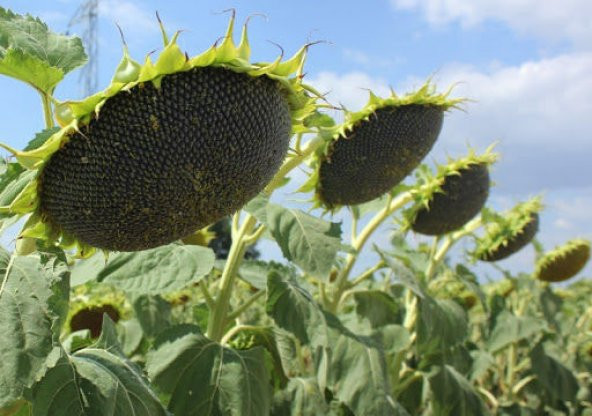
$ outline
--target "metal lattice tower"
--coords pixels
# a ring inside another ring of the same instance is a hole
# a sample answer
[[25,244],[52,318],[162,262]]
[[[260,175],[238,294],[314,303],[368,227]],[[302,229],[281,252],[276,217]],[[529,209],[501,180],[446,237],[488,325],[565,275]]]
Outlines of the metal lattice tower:
[[78,8],[71,19],[68,24],[68,33],[73,26],[80,24],[83,26],[81,37],[85,47],[88,57],[88,62],[81,70],[79,78],[82,84],[82,91],[84,96],[89,96],[97,91],[98,83],[98,12],[99,0],[85,0]]

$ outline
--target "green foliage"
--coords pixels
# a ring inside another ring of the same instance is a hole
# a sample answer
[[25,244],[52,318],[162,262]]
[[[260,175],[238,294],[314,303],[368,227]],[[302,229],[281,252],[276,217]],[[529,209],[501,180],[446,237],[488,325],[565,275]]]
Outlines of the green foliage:
[[0,408],[21,397],[25,388],[30,386],[44,366],[46,358],[57,342],[58,335],[67,312],[69,292],[69,273],[62,259],[57,258],[23,257],[11,257],[6,251],[0,250],[0,271],[1,275],[0,294],[0,330],[2,334],[0,338]]
[[330,270],[341,245],[341,229],[339,224],[325,221],[296,209],[288,209],[276,204],[268,204],[266,215],[266,222],[273,237],[279,245],[285,258],[292,261],[306,272],[321,279],[327,279]]
[[4,8],[0,8],[0,73],[7,75],[25,82],[46,93],[51,92],[62,79],[65,74],[85,63],[87,58],[80,39],[76,37],[60,35],[50,31],[45,23],[40,20],[29,15],[23,16],[14,13]]
[[226,348],[206,338],[196,326],[175,326],[163,332],[156,340],[154,350],[148,355],[147,372],[155,384],[164,392],[171,395],[168,407],[172,413],[182,415],[194,414],[205,415],[237,415],[255,416],[268,414],[271,404],[271,388],[265,362],[264,349],[257,347],[247,350],[237,350]]
[[[14,254],[0,248],[0,416],[73,415],[349,416],[592,415],[592,283],[585,279],[558,288],[539,279],[552,262],[576,251],[580,253],[553,277],[573,275],[589,260],[589,242],[579,239],[544,256],[542,247],[535,243],[539,257],[531,272],[515,275],[502,269],[489,283],[466,262],[455,263],[448,250],[468,236],[477,244],[467,256],[491,262],[509,256],[531,241],[539,226],[540,198],[531,199],[500,215],[487,208],[465,224],[426,243],[406,236],[416,214],[446,188],[446,179],[471,166],[492,164],[497,157],[489,149],[481,156],[473,152],[432,169],[424,164],[416,168],[416,183],[387,186],[376,199],[349,208],[351,236],[342,236],[341,226],[313,208],[307,212],[270,201],[274,190],[288,181],[292,170],[307,162],[314,169],[303,189],[316,190],[321,159],[337,136],[343,144],[352,131],[374,120],[375,111],[408,106],[435,106],[438,117],[461,101],[432,91],[430,82],[413,94],[380,99],[373,95],[363,112],[349,113],[341,126],[314,104],[315,89],[300,84],[307,45],[285,62],[248,64],[249,47],[245,30],[238,46],[233,43],[234,15],[226,37],[203,54],[188,60],[162,27],[166,45],[162,59],[139,66],[126,54],[111,88],[81,103],[69,103],[78,123],[115,94],[132,79],[155,87],[170,73],[210,66],[227,67],[258,77],[274,78],[286,89],[296,140],[274,179],[270,177],[264,191],[219,225],[220,238],[214,252],[198,232],[167,245],[136,252],[96,253],[47,225],[47,218],[35,211],[39,187],[38,168],[65,143],[66,131],[55,128],[48,106],[55,83],[84,59],[80,40],[51,33],[37,18],[19,16],[0,8],[0,72],[15,76],[42,91],[48,128],[35,136],[13,162],[0,161],[0,233],[30,212]],[[277,244],[285,257],[281,261],[253,260],[254,246],[262,236]],[[395,225],[391,239],[371,237],[387,221]],[[366,258],[368,241],[383,241],[373,247],[376,264],[358,264]],[[382,179],[383,171],[366,169],[365,175]],[[241,192],[237,207],[254,194]],[[147,235],[170,230],[147,228]],[[208,197],[219,202],[213,190]]]
[[211,249],[199,246],[171,244],[153,249],[131,253],[119,253],[111,255],[107,263],[97,274],[96,279],[100,282],[109,283],[131,294],[138,295],[166,293],[179,290],[192,283],[197,282],[213,269],[215,257]]

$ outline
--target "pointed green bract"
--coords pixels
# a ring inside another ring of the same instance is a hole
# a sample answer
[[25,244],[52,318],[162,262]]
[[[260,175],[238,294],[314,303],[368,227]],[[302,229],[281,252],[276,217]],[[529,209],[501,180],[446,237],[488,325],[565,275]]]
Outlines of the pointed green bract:
[[80,241],[56,224],[49,222],[39,210],[39,192],[40,174],[52,156],[68,142],[73,135],[82,134],[80,129],[85,126],[93,119],[100,118],[101,109],[108,100],[118,94],[149,83],[158,89],[163,78],[169,75],[206,67],[218,67],[255,77],[267,77],[279,82],[279,88],[289,107],[293,131],[303,132],[310,130],[304,123],[307,117],[316,110],[315,98],[309,92],[311,88],[302,84],[300,75],[306,58],[307,44],[291,58],[285,61],[281,61],[282,56],[270,63],[249,63],[250,47],[248,43],[247,26],[243,28],[240,44],[236,46],[233,40],[234,22],[234,14],[230,20],[226,36],[220,44],[215,44],[203,53],[191,58],[181,51],[177,43],[178,32],[168,42],[168,35],[164,37],[168,43],[155,61],[148,55],[142,65],[131,58],[124,43],[124,55],[109,86],[104,90],[81,101],[68,101],[56,105],[56,114],[62,129],[52,135],[38,148],[21,151],[2,145],[6,149],[14,154],[19,163],[24,167],[35,172],[35,177],[11,203],[4,207],[5,212],[21,215],[33,213],[22,230],[21,236],[54,242],[65,248],[76,250],[78,256],[85,257],[92,255],[95,249],[91,244]]

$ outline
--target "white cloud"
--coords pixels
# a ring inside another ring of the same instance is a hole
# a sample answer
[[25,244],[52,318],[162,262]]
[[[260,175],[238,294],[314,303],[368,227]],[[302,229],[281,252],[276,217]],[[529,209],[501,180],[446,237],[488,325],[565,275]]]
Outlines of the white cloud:
[[329,101],[337,105],[340,104],[351,110],[357,110],[363,107],[367,101],[369,96],[368,89],[372,90],[375,94],[384,95],[389,94],[389,85],[384,79],[374,78],[363,72],[357,71],[347,73],[342,75],[331,72],[321,72],[315,77],[307,80],[310,84],[315,86],[320,93],[328,93],[327,97]]
[[517,31],[536,35],[555,41],[567,39],[580,46],[587,47],[592,46],[592,26],[590,18],[592,14],[592,3],[588,0],[565,0],[559,1],[536,0],[390,0],[394,7],[400,10],[420,10],[431,24],[442,24],[452,22],[459,22],[464,26],[472,26],[490,19],[503,21]]
[[145,10],[140,5],[128,0],[104,0],[99,3],[99,15],[120,25],[125,33],[133,32],[140,33],[144,33],[148,32],[153,33],[159,31],[157,20],[154,12]]
[[[592,130],[592,66],[592,53],[572,53],[549,59],[528,62],[515,66],[493,65],[488,71],[481,71],[471,66],[454,64],[444,67],[437,75],[437,81],[442,90],[455,81],[460,83],[454,92],[454,96],[467,96],[477,101],[466,104],[466,112],[452,111],[447,115],[442,133],[431,155],[438,161],[443,161],[446,153],[453,156],[465,153],[467,143],[481,150],[495,140],[499,140],[498,150],[502,157],[491,174],[497,186],[491,190],[490,203],[497,209],[506,209],[518,202],[543,191],[546,208],[541,221],[540,241],[549,249],[577,236],[592,238],[592,189],[589,184],[592,173],[592,142],[589,135]],[[367,100],[367,92],[361,88],[370,88],[383,97],[389,93],[387,81],[362,72],[340,74],[324,72],[309,81],[322,91],[332,91],[327,97],[334,103],[342,102],[353,111],[361,108]],[[513,270],[531,270],[534,260],[534,252],[530,249],[509,259],[503,266]],[[422,84],[423,80],[412,77],[394,87],[400,94]],[[592,272],[591,265],[586,268],[588,275]]]
[[483,147],[494,140],[499,140],[503,159],[500,164],[498,177],[500,185],[506,189],[518,192],[535,192],[540,189],[547,189],[588,186],[592,170],[589,160],[592,155],[592,144],[588,135],[592,128],[592,100],[592,80],[589,76],[592,71],[592,53],[573,53],[549,59],[527,62],[517,66],[501,67],[484,72],[466,66],[452,65],[444,68],[438,76],[442,85],[461,81],[455,94],[472,98],[477,102],[466,104],[467,112],[452,112],[447,118],[438,148],[458,150],[467,142]]
[[[476,101],[465,104],[467,112],[453,111],[447,115],[442,133],[433,155],[441,160],[445,151],[451,154],[465,153],[467,142],[481,150],[494,141],[499,141],[498,149],[502,154],[502,160],[493,175],[502,191],[508,193],[537,193],[544,189],[588,186],[592,171],[592,143],[588,134],[592,129],[592,77],[592,53],[572,53],[549,59],[527,62],[517,66],[495,66],[485,72],[470,66],[453,64],[443,68],[437,75],[437,80],[442,89],[455,82],[459,83],[453,95],[468,97]],[[341,74],[323,72],[309,81],[322,92],[331,91],[327,98],[334,103],[343,103],[348,109],[357,110],[365,104],[368,94],[363,88],[369,88],[382,97],[389,93],[387,81],[361,72]],[[410,78],[395,88],[398,92],[406,92],[424,82],[417,78]]]

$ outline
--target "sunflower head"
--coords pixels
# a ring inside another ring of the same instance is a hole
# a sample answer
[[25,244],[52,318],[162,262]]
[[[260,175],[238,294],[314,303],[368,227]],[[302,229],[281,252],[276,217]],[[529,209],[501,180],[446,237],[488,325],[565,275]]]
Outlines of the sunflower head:
[[280,166],[286,154],[292,132],[307,132],[310,128],[306,120],[316,109],[316,99],[302,81],[302,72],[308,44],[301,48],[292,58],[285,60],[280,56],[272,62],[251,63],[246,23],[238,46],[233,39],[235,18],[233,13],[225,37],[200,55],[190,57],[177,46],[178,31],[170,40],[163,29],[166,46],[155,62],[148,54],[143,64],[134,61],[124,46],[124,55],[109,86],[104,90],[81,101],[68,101],[59,104],[56,112],[62,128],[53,132],[34,148],[18,151],[4,146],[14,153],[19,163],[31,172],[31,179],[11,202],[0,209],[15,214],[30,216],[19,237],[45,240],[67,248],[76,248],[79,256],[90,256],[95,249],[123,251],[143,250],[181,239],[239,209],[265,187]]

